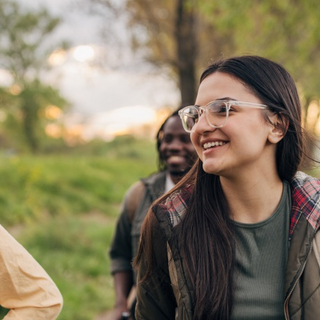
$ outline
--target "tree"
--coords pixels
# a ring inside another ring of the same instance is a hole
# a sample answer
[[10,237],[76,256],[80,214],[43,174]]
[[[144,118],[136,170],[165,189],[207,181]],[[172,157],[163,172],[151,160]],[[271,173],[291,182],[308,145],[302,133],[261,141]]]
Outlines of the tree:
[[41,117],[41,110],[45,108],[50,104],[57,103],[60,108],[66,107],[66,102],[60,95],[58,91],[42,83],[40,79],[41,74],[47,67],[47,61],[48,53],[53,49],[45,46],[47,37],[53,32],[60,22],[60,18],[52,17],[46,9],[41,9],[36,12],[30,11],[22,7],[16,2],[12,0],[0,0],[0,64],[1,68],[6,70],[12,75],[12,83],[10,88],[1,88],[0,93],[0,99],[3,100],[2,107],[6,106],[7,118],[7,125],[17,125],[20,130],[17,132],[22,132],[31,151],[36,152],[39,148],[39,130],[43,134],[40,123]]
[[131,37],[131,43],[134,50],[140,50],[143,54],[146,60],[151,63],[156,67],[166,69],[176,82],[181,94],[181,105],[194,103],[197,85],[197,65],[199,52],[198,35],[199,27],[199,19],[195,5],[188,0],[164,0],[156,3],[149,0],[127,0],[122,2],[122,6],[111,0],[90,0],[91,3],[95,3],[112,10],[117,14],[127,13],[126,17],[127,29],[130,33]]
[[[148,61],[160,67],[168,67],[174,72],[181,95],[181,105],[194,103],[196,90],[196,61],[198,53],[198,44],[196,32],[197,17],[194,6],[188,5],[186,0],[165,1],[159,2],[156,7],[153,2],[146,0],[138,1],[126,1],[126,10],[131,13],[128,23],[132,32],[132,39],[134,47],[144,48],[148,48],[146,55]],[[141,27],[143,28],[145,36],[141,38]]]
[[[308,117],[310,102],[319,100],[320,92],[320,78],[315,70],[320,70],[320,59],[318,55],[320,48],[320,21],[318,16],[319,2],[315,0],[263,0],[254,2],[247,0],[203,1],[189,0],[165,0],[156,2],[148,0],[125,0],[121,1],[105,0],[88,0],[92,3],[98,4],[109,9],[126,18],[128,31],[131,35],[132,47],[143,52],[146,60],[159,67],[165,67],[177,81],[181,94],[182,104],[194,102],[195,95],[199,73],[209,64],[211,59],[241,54],[258,54],[274,60],[284,65],[297,81],[301,94],[304,113]],[[318,118],[320,113],[319,102],[318,107]],[[309,125],[305,119],[305,126]]]
[[110,11],[113,11],[118,17],[121,16],[127,22],[127,30],[131,37],[131,44],[133,49],[142,53],[146,60],[163,71],[169,74],[176,82],[180,92],[182,105],[194,103],[198,84],[199,73],[203,68],[209,64],[211,59],[220,57],[224,54],[229,54],[234,48],[234,39],[231,35],[234,30],[225,30],[221,33],[211,21],[211,18],[204,15],[199,11],[198,1],[194,0],[165,0],[156,2],[148,0],[125,0],[121,1],[105,0],[86,0],[90,3],[108,9],[108,23],[107,27],[110,28]]
[[44,134],[46,125],[56,120],[46,116],[47,111],[53,108],[57,108],[68,105],[67,104],[66,100],[60,96],[58,90],[35,79],[32,81],[26,82],[22,90],[14,93],[11,88],[0,88],[0,96],[2,108],[6,109],[6,120],[3,125],[5,132],[10,136],[5,139],[16,146],[22,146],[27,145],[29,150],[35,153],[40,149],[40,143],[45,140],[45,134]]
[[[317,71],[320,67],[319,49],[320,51],[320,22],[318,12],[320,8],[319,2],[314,0],[286,0],[282,1],[272,0],[262,0],[254,3],[249,0],[226,0],[222,2],[217,1],[203,2],[199,5],[199,9],[204,17],[220,32],[232,29],[232,36],[237,54],[248,53],[262,55],[278,62],[286,67],[293,76],[297,82],[301,93],[303,106],[305,114],[305,126],[308,126],[307,121],[310,103],[314,100],[318,100],[320,96],[320,78]],[[318,103],[318,117],[320,111]]]

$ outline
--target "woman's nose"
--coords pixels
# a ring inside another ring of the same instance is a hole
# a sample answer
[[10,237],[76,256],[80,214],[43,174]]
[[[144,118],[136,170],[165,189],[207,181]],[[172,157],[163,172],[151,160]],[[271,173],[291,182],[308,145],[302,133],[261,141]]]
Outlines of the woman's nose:
[[212,131],[217,130],[208,124],[207,117],[206,117],[205,113],[203,113],[199,116],[198,121],[194,126],[193,131],[198,134],[201,134],[207,131]]

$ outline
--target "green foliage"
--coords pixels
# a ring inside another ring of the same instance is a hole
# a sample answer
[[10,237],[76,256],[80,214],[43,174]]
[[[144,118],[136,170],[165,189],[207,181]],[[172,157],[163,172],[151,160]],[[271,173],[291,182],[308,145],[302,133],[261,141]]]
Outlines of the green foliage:
[[46,9],[41,9],[36,12],[26,8],[14,0],[0,0],[0,57],[1,65],[11,72],[14,78],[19,82],[24,80],[29,72],[29,77],[36,72],[44,65],[46,57],[46,51],[43,45],[48,35],[53,32],[60,22],[60,18],[52,17]]
[[64,155],[30,156],[0,156],[0,174],[2,178],[0,182],[0,220],[7,225],[28,222],[48,216],[67,216],[71,213],[76,214],[93,211],[97,211],[107,215],[114,210],[114,205],[120,202],[125,191],[134,181],[156,170],[154,143],[149,142],[121,143],[121,139],[106,145],[103,155],[87,156],[82,153]]
[[71,213],[69,217],[51,219],[43,223],[36,225],[21,233],[19,240],[40,263],[59,287],[64,299],[64,306],[59,318],[61,320],[91,320],[98,314],[112,307],[114,299],[113,286],[113,280],[109,273],[109,263],[108,250],[111,241],[114,228],[115,218],[109,218],[105,216],[97,214],[88,214],[84,216],[79,216],[76,220]]
[[48,143],[49,137],[45,135],[44,129],[46,125],[53,122],[57,122],[57,119],[48,119],[45,115],[46,108],[51,105],[57,106],[61,109],[66,109],[67,102],[60,94],[58,90],[50,86],[44,84],[37,79],[22,84],[21,91],[17,94],[13,94],[6,88],[0,88],[0,99],[3,103],[1,105],[5,113],[5,117],[1,125],[5,140],[4,145],[9,145],[20,151],[28,151],[37,152],[40,148],[43,149]]
[[38,152],[40,141],[44,135],[44,126],[48,121],[44,116],[44,110],[50,105],[55,105],[63,110],[67,105],[66,100],[62,98],[57,90],[47,85],[43,84],[40,80],[40,73],[48,67],[47,62],[48,54],[53,48],[49,48],[47,38],[56,28],[60,22],[59,18],[51,16],[46,9],[41,9],[37,11],[33,11],[25,8],[20,4],[13,0],[0,0],[0,64],[12,77],[12,81],[11,88],[0,88],[0,97],[1,107],[6,117],[2,127],[2,135],[6,135],[6,143],[11,145],[20,150],[24,148],[34,152]]
[[78,144],[71,147],[64,144],[58,143],[47,148],[42,151],[47,154],[53,154],[74,155],[81,156],[85,155],[104,156],[108,157],[108,159],[120,158],[149,159],[155,159],[156,155],[156,145],[155,141],[145,140],[138,139],[131,135],[124,135],[115,137],[112,141],[107,142],[100,140],[92,140],[86,143],[82,144]]
[[[237,54],[258,54],[274,60],[284,65],[294,77],[302,87],[304,94],[308,97],[320,97],[320,81],[316,71],[320,65],[320,61],[318,57],[320,42],[319,38],[320,26],[320,21],[318,17],[319,2],[312,0],[286,0],[282,1],[270,0],[265,0],[253,2],[249,0],[237,1],[226,0],[222,1],[203,2],[199,6],[201,14],[205,19],[213,25],[215,30],[223,33],[228,32],[228,41],[234,43],[233,50],[222,52],[226,56]],[[212,42],[217,34],[212,34]]]
[[[92,320],[99,314],[112,308],[114,301],[113,280],[109,272],[109,261],[108,252],[123,195],[129,186],[141,177],[146,176],[156,170],[155,142],[137,140],[129,136],[120,137],[109,143],[98,143],[97,141],[90,145],[74,148],[66,155],[28,156],[0,156],[0,173],[2,177],[0,181],[0,221],[35,258],[45,269],[60,289],[64,299],[64,306],[58,320]],[[6,310],[0,310],[0,315],[4,314]]]
[[[192,85],[185,91],[182,83],[194,83],[193,79],[196,74],[201,74],[205,67],[218,58],[246,54],[256,54],[272,59],[283,65],[293,76],[301,92],[302,103],[307,115],[311,100],[319,100],[320,94],[320,78],[317,71],[320,67],[319,51],[320,47],[320,22],[319,15],[320,3],[316,0],[263,0],[259,1],[243,0],[201,1],[188,0],[151,2],[147,0],[125,0],[116,5],[116,13],[122,13],[129,26],[128,31],[133,39],[133,49],[140,48],[143,55],[155,66],[165,66],[168,74],[178,81],[182,101],[188,91],[192,90]],[[93,0],[86,1],[104,6],[110,11],[116,1],[108,0],[101,1]],[[184,30],[186,38],[178,37],[178,30]],[[183,27],[195,25],[191,30]],[[320,106],[317,113],[320,114]]]

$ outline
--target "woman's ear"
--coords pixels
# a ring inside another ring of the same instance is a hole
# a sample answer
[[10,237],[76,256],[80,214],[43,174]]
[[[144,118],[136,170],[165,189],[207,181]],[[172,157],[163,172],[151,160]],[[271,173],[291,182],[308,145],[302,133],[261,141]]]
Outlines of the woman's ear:
[[288,129],[289,124],[289,120],[283,114],[279,113],[280,114],[275,114],[269,117],[270,122],[271,124],[270,131],[268,137],[268,141],[275,144],[279,142],[285,135]]

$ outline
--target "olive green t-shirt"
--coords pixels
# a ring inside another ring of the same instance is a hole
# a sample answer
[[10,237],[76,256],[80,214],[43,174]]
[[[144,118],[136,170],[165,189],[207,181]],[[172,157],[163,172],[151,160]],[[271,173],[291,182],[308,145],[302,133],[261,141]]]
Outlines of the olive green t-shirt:
[[284,320],[284,286],[285,274],[288,252],[288,237],[291,206],[291,196],[289,183],[284,182],[283,193],[279,204],[272,216],[266,220],[255,224],[246,224],[234,222],[237,245],[236,246],[236,267],[234,281],[235,285],[234,290],[234,305],[231,318],[233,320]]

